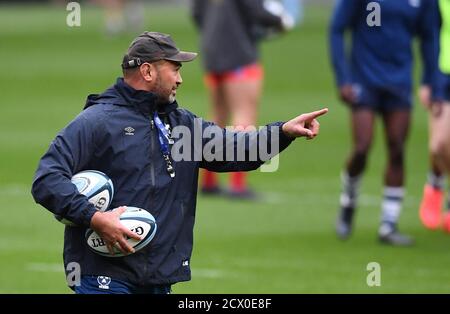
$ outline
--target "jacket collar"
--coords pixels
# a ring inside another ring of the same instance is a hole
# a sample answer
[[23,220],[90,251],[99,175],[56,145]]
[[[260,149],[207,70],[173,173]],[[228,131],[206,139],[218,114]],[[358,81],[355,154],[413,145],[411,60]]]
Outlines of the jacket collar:
[[172,103],[164,105],[157,105],[156,102],[157,97],[154,93],[146,91],[141,90],[137,90],[133,88],[124,82],[124,79],[121,77],[117,79],[116,83],[113,87],[125,102],[125,104],[134,106],[141,112],[146,115],[152,114],[156,111],[166,114],[176,109],[178,105],[176,101]]
[[92,94],[87,97],[86,103],[84,109],[97,104],[111,104],[121,106],[131,106],[136,108],[143,114],[147,116],[152,115],[157,110],[159,113],[166,114],[176,109],[178,105],[176,101],[172,103],[158,106],[156,103],[156,94],[149,92],[140,90],[136,90],[124,82],[123,78],[119,77],[115,84],[100,95],[96,94]]

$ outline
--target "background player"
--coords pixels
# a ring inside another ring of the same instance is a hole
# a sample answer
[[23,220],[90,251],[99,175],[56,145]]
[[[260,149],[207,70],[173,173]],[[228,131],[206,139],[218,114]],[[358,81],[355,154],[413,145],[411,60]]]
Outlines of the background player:
[[[354,213],[357,204],[358,190],[372,142],[376,113],[381,116],[385,133],[388,158],[384,178],[384,186],[381,221],[379,229],[379,240],[384,243],[402,246],[412,245],[413,241],[410,237],[399,233],[397,226],[404,196],[404,173],[405,145],[409,129],[412,103],[411,95],[413,54],[411,49],[414,35],[420,37],[424,67],[423,84],[433,87],[432,93],[436,93],[438,72],[436,63],[438,48],[437,23],[437,1],[417,1],[405,0],[376,2],[365,0],[342,0],[337,2],[331,24],[330,33],[331,58],[341,99],[347,104],[350,110],[353,147],[342,175],[342,192],[340,200],[340,212],[336,227],[338,236],[343,239],[348,238],[351,232]],[[350,29],[352,37],[351,58],[344,53],[344,33]]]

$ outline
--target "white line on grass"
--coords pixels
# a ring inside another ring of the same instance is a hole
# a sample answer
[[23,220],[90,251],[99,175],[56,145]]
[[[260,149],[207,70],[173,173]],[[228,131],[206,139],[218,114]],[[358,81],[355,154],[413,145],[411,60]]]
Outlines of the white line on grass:
[[[329,206],[338,206],[339,202],[339,196],[333,196],[330,194],[315,194],[311,193],[297,194],[293,193],[273,192],[263,192],[262,195],[262,199],[267,203],[273,204],[294,203],[301,201],[302,205],[312,205],[323,204]],[[380,206],[382,199],[382,195],[377,195],[361,194],[358,200],[358,204],[361,206]],[[405,196],[405,206],[415,206],[418,204],[419,200],[416,196]]]
[[31,192],[31,187],[28,186],[24,184],[18,184],[12,184],[0,185],[0,196],[21,196],[25,194],[30,194]]
[[[272,204],[277,204],[297,202],[301,200],[302,204],[317,205],[317,204],[334,205],[338,204],[339,200],[339,196],[337,193],[336,195],[324,193],[319,194],[309,193],[305,191],[303,193],[295,192],[290,193],[282,192],[265,192],[261,192],[263,201]],[[0,186],[0,196],[18,196],[26,194],[30,195],[30,187],[23,184],[8,184]],[[358,201],[361,206],[376,206],[381,205],[382,195],[361,194]],[[419,203],[419,198],[407,194],[405,198],[405,205],[410,206],[415,206]]]
[[63,273],[64,271],[64,267],[62,263],[29,263],[25,265],[25,269],[28,271],[39,272],[59,272]]
[[225,272],[220,270],[214,269],[192,269],[192,273],[193,277],[213,278],[218,278],[231,277]]

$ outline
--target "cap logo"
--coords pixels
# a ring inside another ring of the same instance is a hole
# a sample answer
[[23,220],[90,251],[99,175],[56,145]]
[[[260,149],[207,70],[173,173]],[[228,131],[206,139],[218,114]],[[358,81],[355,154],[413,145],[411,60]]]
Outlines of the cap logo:
[[143,63],[142,62],[140,58],[136,58],[136,59],[128,61],[128,66],[131,67],[139,66]]

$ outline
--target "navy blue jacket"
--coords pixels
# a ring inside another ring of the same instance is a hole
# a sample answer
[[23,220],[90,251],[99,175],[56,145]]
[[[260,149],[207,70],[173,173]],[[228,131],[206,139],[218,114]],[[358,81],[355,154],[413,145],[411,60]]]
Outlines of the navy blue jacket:
[[[393,86],[411,88],[412,84],[412,75],[413,53],[412,45],[414,36],[419,36],[421,40],[421,49],[424,67],[423,83],[432,86],[434,97],[440,96],[438,67],[437,63],[439,50],[439,29],[437,0],[431,0],[377,0],[381,9],[381,26],[368,26],[367,17],[372,11],[367,9],[368,4],[375,0],[338,0],[335,8],[330,27],[330,41],[331,57],[338,86],[355,82],[374,87],[389,87]],[[351,30],[351,56],[349,61],[345,53],[344,33],[346,29]]]
[[[156,107],[154,94],[133,89],[120,78],[115,85],[102,94],[89,96],[84,110],[57,135],[40,161],[32,187],[32,194],[37,202],[52,212],[76,223],[79,227],[65,227],[64,264],[79,262],[83,275],[102,275],[129,282],[137,285],[166,284],[190,280],[190,261],[193,244],[193,232],[196,204],[198,172],[200,167],[215,171],[245,171],[257,169],[263,162],[259,157],[256,161],[207,161],[203,159],[196,161],[179,161],[173,163],[177,175],[173,179],[169,175],[159,147],[158,132],[153,123],[153,113],[158,110],[160,118],[170,123],[171,127],[184,126],[193,132],[195,115],[186,110],[178,108],[176,102],[161,108]],[[124,205],[141,207],[147,210],[156,218],[158,229],[153,241],[142,250],[126,257],[110,258],[95,254],[88,248],[84,236],[95,210],[86,197],[80,194],[70,180],[73,174],[86,169],[98,170],[107,174],[113,181],[115,192],[111,208]],[[278,130],[280,151],[287,147],[292,141]],[[134,135],[126,134],[125,128],[132,127]],[[203,129],[214,124],[203,121],[201,125]],[[208,143],[208,139],[202,139],[202,148]],[[220,129],[224,138],[229,131]],[[282,122],[273,123],[281,129]],[[246,138],[252,133],[245,133]],[[261,136],[254,131],[253,135]]]

